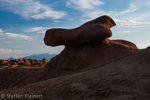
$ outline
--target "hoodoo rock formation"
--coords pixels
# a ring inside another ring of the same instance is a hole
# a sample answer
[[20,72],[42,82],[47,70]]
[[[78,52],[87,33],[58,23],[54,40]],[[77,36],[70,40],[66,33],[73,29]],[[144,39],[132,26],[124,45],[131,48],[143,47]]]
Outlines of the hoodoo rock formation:
[[46,66],[46,73],[48,77],[57,77],[56,73],[59,73],[59,75],[65,75],[65,74],[83,70],[93,69],[100,66],[104,65],[108,63],[122,58],[126,56],[132,55],[134,53],[128,51],[136,50],[137,48],[135,44],[124,40],[109,40],[108,38],[112,36],[112,32],[111,32],[110,28],[116,25],[112,18],[109,18],[111,17],[105,15],[88,22],[84,24],[77,28],[68,30],[66,29],[53,29],[47,30],[45,36],[44,41],[46,45],[50,46],[65,45],[65,49],[58,55],[50,60]]

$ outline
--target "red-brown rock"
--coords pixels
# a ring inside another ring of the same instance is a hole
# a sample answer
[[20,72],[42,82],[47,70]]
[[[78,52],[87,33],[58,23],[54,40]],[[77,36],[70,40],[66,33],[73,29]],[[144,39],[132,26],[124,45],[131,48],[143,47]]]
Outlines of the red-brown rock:
[[67,45],[77,45],[93,43],[105,40],[105,39],[110,37],[112,36],[112,32],[111,32],[110,28],[116,25],[116,24],[113,20],[113,19],[108,16],[105,15],[88,22],[84,24],[79,27],[72,29],[63,29],[59,28],[47,30],[45,35],[44,40],[45,44],[50,46]]

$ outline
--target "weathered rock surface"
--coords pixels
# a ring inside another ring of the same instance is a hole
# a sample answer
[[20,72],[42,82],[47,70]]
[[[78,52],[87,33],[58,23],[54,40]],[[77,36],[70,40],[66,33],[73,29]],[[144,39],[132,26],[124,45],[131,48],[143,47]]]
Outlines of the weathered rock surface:
[[[49,79],[45,81],[34,83],[23,87],[17,88],[13,88],[5,90],[0,91],[0,94],[33,94],[31,93],[43,95],[42,96],[44,97],[40,100],[149,100],[150,96],[150,58],[150,47],[147,48],[142,50],[134,49],[132,49],[126,46],[123,46],[123,48],[126,49],[123,53],[128,52],[126,56],[127,57],[122,57],[107,64],[100,66],[99,66],[95,69],[79,72],[61,77]],[[95,66],[94,63],[91,67]],[[132,53],[129,56],[128,53]],[[118,52],[118,56],[119,54],[121,52]],[[21,100],[25,100],[27,99],[23,99]]]
[[[1,66],[0,71],[0,90],[2,90],[15,87],[20,88],[18,87],[24,86],[28,84],[30,84],[38,81],[42,71],[44,70],[44,67],[30,68],[32,67],[25,67],[23,64],[22,66],[18,65],[14,67],[15,66],[11,65],[7,67]],[[1,97],[0,99],[1,100]]]
[[112,36],[112,32],[111,32],[110,28],[116,25],[116,24],[113,20],[113,19],[108,16],[104,15],[106,16],[102,16],[86,23],[82,25],[81,26],[74,29],[61,29],[59,28],[47,30],[45,35],[44,40],[45,44],[50,46],[67,45],[79,45],[93,43],[105,40],[105,39],[110,37]]

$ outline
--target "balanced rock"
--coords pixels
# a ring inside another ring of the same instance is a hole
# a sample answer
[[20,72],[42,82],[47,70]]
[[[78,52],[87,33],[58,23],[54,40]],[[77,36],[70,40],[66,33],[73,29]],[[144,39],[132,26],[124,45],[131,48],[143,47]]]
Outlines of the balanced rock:
[[113,19],[106,15],[99,17],[82,25],[79,27],[72,29],[65,29],[59,28],[47,30],[45,35],[44,40],[45,44],[50,46],[67,45],[79,45],[93,43],[100,41],[102,41],[112,36],[112,32],[111,32],[110,28],[116,25],[116,24]]

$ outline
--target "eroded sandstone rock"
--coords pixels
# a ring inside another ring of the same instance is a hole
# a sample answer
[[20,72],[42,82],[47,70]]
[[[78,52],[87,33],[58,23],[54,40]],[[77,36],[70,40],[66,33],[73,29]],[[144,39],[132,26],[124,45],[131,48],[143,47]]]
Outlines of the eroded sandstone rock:
[[112,18],[108,16],[102,16],[98,18],[88,22],[77,28],[69,30],[65,29],[51,29],[47,31],[44,40],[45,44],[50,46],[65,45],[64,49],[61,53],[50,60],[45,67],[45,75],[43,76],[52,77],[57,77],[63,75],[64,75],[75,72],[92,69],[96,68],[125,57],[133,55],[134,52],[131,51],[136,51],[136,49],[138,49],[134,43],[124,40],[111,40],[107,39],[112,35],[110,28],[116,25]]

